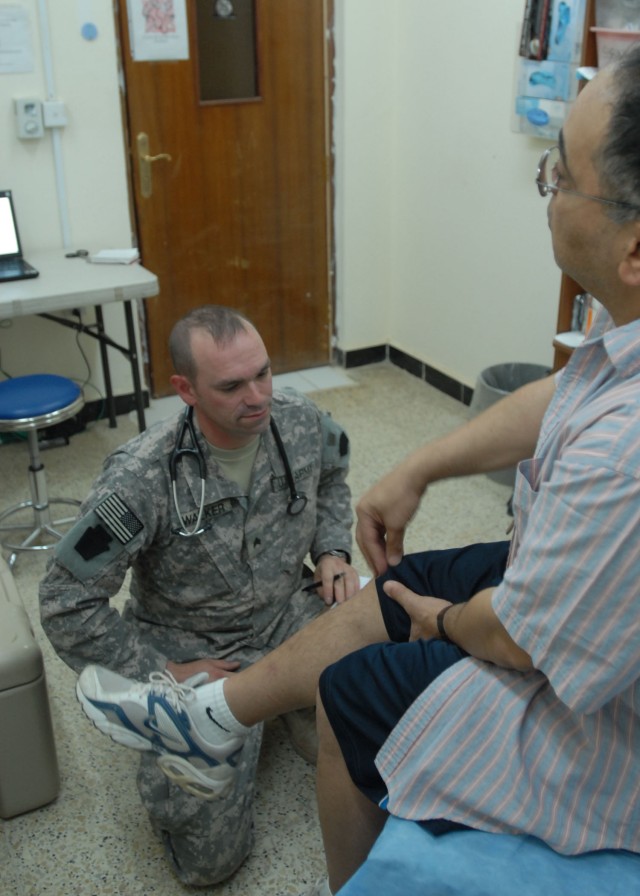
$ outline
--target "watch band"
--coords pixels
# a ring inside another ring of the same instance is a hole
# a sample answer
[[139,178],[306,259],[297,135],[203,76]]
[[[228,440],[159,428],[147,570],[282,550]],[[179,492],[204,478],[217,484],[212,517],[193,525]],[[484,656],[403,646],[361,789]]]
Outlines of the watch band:
[[314,561],[314,565],[317,565],[318,560],[325,555],[335,556],[344,559],[347,563],[351,563],[351,558],[350,554],[346,551],[341,549],[332,549],[323,551],[319,554],[317,556]]
[[449,610],[455,605],[452,603],[439,611],[436,618],[436,622],[439,634],[441,639],[446,642],[452,644],[454,643],[449,637],[445,629],[444,624],[444,617]]

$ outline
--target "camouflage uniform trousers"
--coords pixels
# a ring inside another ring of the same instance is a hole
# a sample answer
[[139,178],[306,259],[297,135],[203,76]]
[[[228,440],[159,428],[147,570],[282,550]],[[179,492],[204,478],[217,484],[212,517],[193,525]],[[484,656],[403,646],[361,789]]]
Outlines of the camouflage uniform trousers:
[[[206,886],[221,882],[235,872],[250,853],[253,842],[253,805],[256,778],[263,728],[262,723],[253,728],[238,756],[236,774],[232,791],[226,798],[208,801],[192,796],[168,780],[156,764],[156,755],[151,752],[142,753],[137,778],[138,789],[152,827],[163,843],[166,856],[174,872],[182,883],[193,886]],[[278,627],[266,649],[256,650],[245,647],[231,656],[246,666],[280,644],[323,610],[321,602],[301,601],[299,593],[291,600],[291,611]],[[309,709],[298,712],[308,724],[313,724],[314,717]]]
[[218,883],[233,874],[249,854],[253,843],[253,805],[256,771],[262,738],[263,725],[258,725],[251,731],[238,758],[237,771],[231,793],[225,799],[209,801],[188,794],[168,779],[157,767],[155,753],[142,753],[137,779],[139,792],[153,828],[162,841],[166,856],[174,872],[182,883],[194,886],[204,886]]

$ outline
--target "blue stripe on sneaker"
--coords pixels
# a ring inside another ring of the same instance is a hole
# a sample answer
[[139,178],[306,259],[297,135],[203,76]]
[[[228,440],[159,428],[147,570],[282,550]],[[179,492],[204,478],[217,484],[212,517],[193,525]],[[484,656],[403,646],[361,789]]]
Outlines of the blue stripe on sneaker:
[[[87,698],[94,706],[106,715],[110,713],[115,715],[124,728],[148,740],[151,745],[157,748],[156,752],[177,754],[186,758],[193,757],[201,758],[211,767],[220,766],[220,762],[203,751],[191,738],[188,733],[190,726],[188,715],[183,711],[178,712],[161,696],[149,694],[148,699],[148,712],[149,718],[143,722],[144,730],[142,730],[132,722],[126,712],[119,704]],[[184,739],[180,742],[160,733],[158,729],[152,725],[154,720],[157,726],[156,711],[154,704],[161,706],[164,711]],[[173,744],[169,746],[169,741],[173,739]]]

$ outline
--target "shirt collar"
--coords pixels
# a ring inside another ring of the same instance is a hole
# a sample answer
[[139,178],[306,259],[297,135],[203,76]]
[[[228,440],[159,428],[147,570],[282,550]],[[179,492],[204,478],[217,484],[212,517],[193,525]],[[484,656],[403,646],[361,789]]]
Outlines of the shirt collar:
[[605,330],[602,335],[603,344],[611,362],[619,376],[626,377],[631,377],[640,373],[640,320],[636,320],[616,328],[611,321],[611,327]]

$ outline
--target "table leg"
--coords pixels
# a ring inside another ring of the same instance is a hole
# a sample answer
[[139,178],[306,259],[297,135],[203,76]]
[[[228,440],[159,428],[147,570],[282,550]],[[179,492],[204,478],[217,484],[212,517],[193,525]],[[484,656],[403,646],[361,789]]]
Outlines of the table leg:
[[113,393],[107,349],[107,345],[104,338],[105,334],[103,315],[101,306],[95,306],[95,311],[98,337],[106,393],[106,397],[110,428],[115,428],[117,425],[115,407],[115,401]]
[[121,352],[130,362],[139,430],[141,433],[146,427],[144,407],[144,398],[138,363],[138,354],[131,300],[123,300],[124,305],[128,344],[127,348],[117,343],[105,333],[102,306],[94,306],[95,310],[96,323],[89,326],[84,324],[79,320],[71,320],[47,313],[40,313],[40,317],[48,319],[99,340],[100,351],[106,395],[106,399],[110,429],[117,426],[115,399],[113,392],[107,348],[111,347]]
[[135,332],[131,302],[129,300],[124,302],[130,359],[139,430],[141,433],[146,427],[142,386],[139,371],[137,346]]

